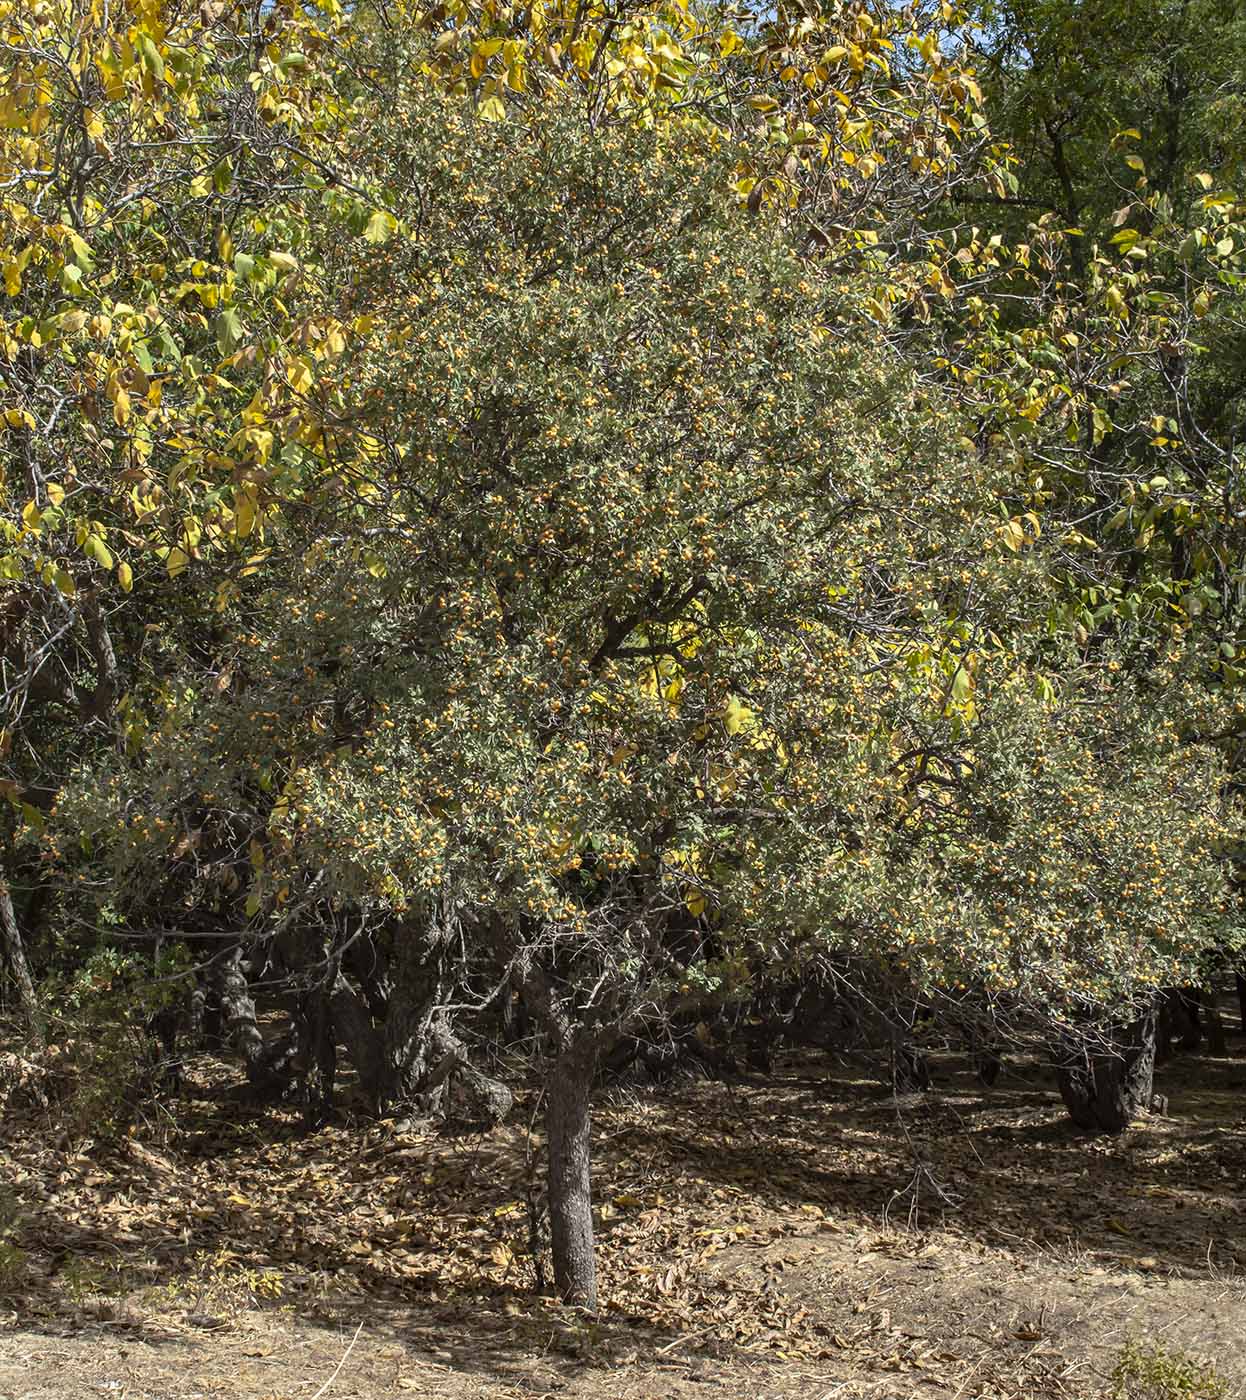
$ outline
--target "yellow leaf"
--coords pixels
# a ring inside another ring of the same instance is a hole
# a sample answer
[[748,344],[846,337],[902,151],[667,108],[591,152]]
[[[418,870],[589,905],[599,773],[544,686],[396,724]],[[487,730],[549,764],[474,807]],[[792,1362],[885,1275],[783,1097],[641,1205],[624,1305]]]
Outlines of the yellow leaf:
[[118,387],[113,403],[113,414],[114,420],[118,426],[124,427],[131,416],[130,396],[125,389]]
[[131,566],[127,563],[123,561],[117,567],[117,577],[119,585],[124,592],[128,593],[132,590],[133,578]]
[[5,264],[4,273],[5,290],[9,296],[16,296],[20,293],[22,283],[20,266],[14,261],[10,261]]
[[257,505],[254,487],[246,490],[240,495],[235,504],[235,534],[240,539],[244,539],[252,533],[255,525],[257,512]]
[[313,375],[311,369],[305,360],[300,358],[291,362],[287,367],[287,381],[297,394],[306,394],[311,388],[313,381]]
[[723,717],[724,725],[729,735],[735,735],[750,726],[754,718],[754,712],[732,695],[724,706]]
[[166,570],[171,578],[175,578],[184,573],[190,562],[189,555],[179,547],[174,546],[170,549],[165,559]]
[[386,242],[397,229],[397,220],[385,210],[377,209],[372,212],[364,232],[365,239],[371,243],[378,244]]
[[506,115],[505,104],[495,92],[484,98],[477,108],[477,114],[483,121],[496,122],[504,120]]

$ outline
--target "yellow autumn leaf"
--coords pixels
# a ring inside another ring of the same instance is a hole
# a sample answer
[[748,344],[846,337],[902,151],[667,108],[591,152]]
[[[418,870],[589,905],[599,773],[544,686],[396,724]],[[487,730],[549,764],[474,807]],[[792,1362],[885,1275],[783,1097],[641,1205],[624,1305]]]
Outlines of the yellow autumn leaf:
[[240,494],[235,504],[235,534],[240,539],[246,538],[253,532],[256,520],[256,499],[253,488]]
[[312,370],[305,360],[299,358],[290,362],[287,368],[287,380],[291,388],[298,394],[306,394],[311,389],[313,381]]
[[723,721],[728,734],[735,735],[749,727],[754,720],[754,712],[737,698],[733,696],[727,701],[723,711]]
[[397,221],[393,215],[384,210],[377,209],[372,212],[365,229],[364,236],[368,242],[376,244],[384,243],[393,235],[397,228]]

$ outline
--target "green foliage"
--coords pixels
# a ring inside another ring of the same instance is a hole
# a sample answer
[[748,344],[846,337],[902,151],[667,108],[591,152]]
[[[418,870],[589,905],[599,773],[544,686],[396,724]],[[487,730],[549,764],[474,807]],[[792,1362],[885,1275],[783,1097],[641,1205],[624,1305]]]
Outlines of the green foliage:
[[[298,254],[239,253],[231,235],[213,235],[233,305],[252,308],[216,349],[225,362],[177,422],[178,458],[151,509],[184,532],[156,546],[165,577],[146,603],[167,650],[125,702],[126,745],[92,758],[61,791],[44,848],[85,889],[104,888],[124,921],[243,922],[264,936],[346,909],[418,923],[448,898],[482,931],[480,955],[505,961],[560,949],[582,993],[601,988],[619,1015],[733,985],[756,954],[782,962],[810,944],[903,970],[915,983],[1027,992],[1037,1009],[1109,1002],[1176,976],[1233,924],[1217,846],[1225,816],[1217,756],[1189,740],[1226,717],[1197,684],[1210,658],[1171,613],[1175,584],[1136,604],[1154,569],[1112,594],[1098,569],[1067,569],[1077,531],[1047,523],[1081,498],[1025,478],[1029,456],[974,451],[956,389],[923,381],[913,346],[878,317],[878,242],[821,267],[798,255],[788,224],[733,197],[743,146],[723,127],[597,119],[556,90],[514,122],[486,124],[453,90],[394,80],[380,114],[359,79],[418,67],[426,40],[364,39],[342,69],[332,142],[355,153],[352,185],[257,213],[252,225]],[[1005,386],[1018,369],[999,308],[963,341],[979,382]],[[1011,442],[1060,414],[1032,385],[994,405]],[[1134,330],[1107,312],[1090,329],[1101,362],[1121,354]],[[974,244],[970,266],[1000,256],[998,241]],[[193,631],[170,636],[169,596]]]
[[1228,857],[1239,847],[1244,524],[1236,449],[1246,223],[1229,186],[1241,167],[1223,87],[1242,35],[1213,36],[1222,0],[1160,6],[1148,27],[1135,0],[1030,0],[936,13],[867,2],[749,16],[655,0],[619,16],[579,4],[254,8],[47,0],[0,14],[15,59],[2,81],[0,579],[0,781],[5,851],[84,936],[59,942],[57,1054],[76,1071],[78,1117],[97,1132],[126,1122],[154,1015],[181,975],[108,950],[123,939],[239,936],[285,962],[304,1020],[356,1002],[340,961],[350,926],[415,964],[457,940],[459,980],[524,989],[560,1045],[598,1046],[627,1026],[747,990],[756,973],[838,962],[885,975],[901,992],[1001,998],[1047,1027],[1100,1020],[1242,939]]
[[77,966],[47,978],[41,991],[50,1010],[48,1051],[41,1057],[51,1110],[62,1129],[76,1139],[104,1139],[125,1133],[145,1107],[154,1102],[154,1071],[158,1063],[150,1025],[152,1017],[178,997],[182,986],[177,954],[167,955],[154,965],[150,958],[124,954],[104,944]]
[[1124,1348],[1113,1372],[1113,1400],[1227,1400],[1229,1392],[1225,1381],[1210,1362],[1203,1362],[1181,1351],[1131,1341]]

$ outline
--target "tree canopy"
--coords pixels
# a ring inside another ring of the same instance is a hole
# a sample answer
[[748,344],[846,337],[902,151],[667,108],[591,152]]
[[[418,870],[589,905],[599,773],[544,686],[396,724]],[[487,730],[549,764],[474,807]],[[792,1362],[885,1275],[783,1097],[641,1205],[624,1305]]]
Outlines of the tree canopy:
[[1242,248],[1231,56],[1211,35],[1217,4],[1165,6],[1143,27],[1128,2],[897,9],[860,3],[756,13],[671,5],[224,6],[43,0],[6,10],[0,215],[4,448],[0,504],[0,781],[6,950],[33,1022],[42,1015],[17,926],[38,897],[55,909],[60,970],[120,943],[152,971],[171,945],[210,950],[252,1071],[275,1070],[248,1003],[242,953],[292,991],[296,1034],[328,1097],[340,1039],[378,1104],[434,1093],[469,1056],[454,1026],[520,997],[544,1033],[556,1274],[563,1295],[593,1305],[587,1096],[599,1057],[636,1028],[748,999],[766,977],[834,973],[906,998],[976,999],[1055,1034],[1113,1024],[1238,941],[1241,543],[1236,410]]

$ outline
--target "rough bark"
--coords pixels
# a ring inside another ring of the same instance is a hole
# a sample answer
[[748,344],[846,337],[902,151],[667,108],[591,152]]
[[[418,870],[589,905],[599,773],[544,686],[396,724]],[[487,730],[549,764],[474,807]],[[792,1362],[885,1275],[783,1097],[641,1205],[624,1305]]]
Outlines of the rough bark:
[[558,1054],[547,1082],[545,1115],[548,1144],[550,1234],[555,1284],[561,1299],[595,1313],[598,1303],[591,1192],[591,1090],[597,1063],[597,1046],[590,1040],[573,1041]]
[[1057,1059],[1057,1074],[1060,1091],[1072,1121],[1083,1130],[1113,1134],[1120,1133],[1142,1112],[1151,1108],[1156,1047],[1158,1007],[1152,1006],[1130,1023],[1094,1034],[1078,1045],[1064,1047]]
[[271,1069],[264,1039],[257,1023],[256,1010],[242,963],[242,951],[240,947],[232,950],[219,961],[214,970],[214,981],[219,996],[226,1038],[233,1049],[244,1060],[249,1080],[255,1084],[263,1083],[271,1079]]
[[4,957],[16,988],[23,1015],[29,1033],[35,1043],[41,1046],[45,1039],[45,1023],[36,995],[8,883],[0,877],[0,937],[3,941]]
[[378,1109],[407,1103],[421,1113],[433,1115],[442,1110],[445,1080],[453,1066],[444,1064],[452,1037],[442,1006],[450,999],[451,979],[446,967],[447,935],[446,920],[439,916],[427,930],[400,930],[391,969],[387,1014],[381,1042],[376,1095]]

